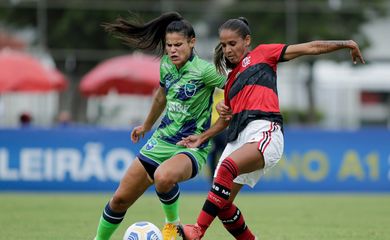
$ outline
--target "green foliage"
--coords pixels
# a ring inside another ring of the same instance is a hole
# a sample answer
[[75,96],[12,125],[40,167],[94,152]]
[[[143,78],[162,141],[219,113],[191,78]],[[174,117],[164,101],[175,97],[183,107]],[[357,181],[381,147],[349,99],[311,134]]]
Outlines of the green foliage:
[[376,17],[383,16],[386,14],[386,1],[382,0],[378,0],[370,1],[366,0],[356,1],[341,1],[340,9],[332,9],[328,0],[314,0],[306,1],[296,0],[296,42],[288,42],[287,29],[286,23],[291,20],[287,18],[286,12],[288,8],[285,0],[262,1],[240,0],[223,10],[225,13],[223,19],[234,18],[241,16],[246,17],[249,21],[252,32],[254,43],[284,42],[290,44],[315,40],[318,39],[358,39],[361,46],[368,46],[367,37],[360,32],[360,28],[362,24]]
[[[358,35],[361,24],[377,16],[385,15],[385,0],[379,0],[341,1],[340,9],[332,9],[328,0],[297,1],[297,41],[302,42],[319,38],[324,39],[348,39]],[[51,7],[47,8],[47,31],[49,48],[62,49],[60,48],[89,49],[128,49],[124,45],[104,32],[100,26],[104,22],[111,21],[120,16],[127,17],[127,12],[136,2],[131,0],[128,4],[129,9],[116,10],[111,8],[104,9],[98,8],[84,9]],[[254,43],[281,42],[287,42],[286,15],[286,0],[259,1],[247,0],[232,1],[232,4],[214,10],[218,17],[211,24],[211,35],[217,36],[217,27],[227,19],[242,16],[248,18],[253,32]],[[28,6],[23,5],[7,8],[3,6],[0,10],[0,20],[6,27],[14,27],[37,26],[37,12],[33,5]],[[204,11],[194,8],[193,10],[186,8],[182,1],[170,1],[173,8],[180,12],[188,19],[194,23],[204,17]],[[135,11],[144,19],[148,20],[159,15],[158,7],[161,1],[150,1],[150,11]],[[190,6],[196,6],[200,8],[205,5],[205,1],[194,0],[184,2]],[[364,40],[364,35],[357,38]],[[89,0],[90,4],[94,4],[94,1]],[[46,1],[49,6],[51,1]],[[181,8],[186,9],[181,12]]]
[[[58,67],[64,69],[74,76],[76,83],[89,70],[99,62],[118,53],[130,52],[134,50],[123,44],[117,39],[102,30],[101,24],[105,22],[111,22],[119,16],[128,17],[128,10],[136,13],[146,21],[158,16],[164,11],[176,10],[195,25],[203,19],[210,28],[208,36],[215,38],[218,34],[217,28],[229,18],[246,17],[249,21],[252,32],[252,38],[253,46],[262,43],[273,43],[277,42],[291,44],[319,39],[353,39],[357,41],[362,49],[370,45],[366,37],[359,31],[362,24],[376,17],[385,15],[388,10],[388,0],[339,0],[340,6],[332,7],[329,0],[296,0],[296,15],[286,13],[292,9],[289,5],[294,0],[244,0],[222,1],[192,0],[185,1],[179,0],[145,0],[141,1],[131,0],[117,0],[113,1],[95,0],[45,0],[47,5],[47,27],[46,31],[48,51],[53,53]],[[37,1],[0,1],[0,26],[10,30],[28,27],[38,27],[37,8]],[[70,70],[64,67],[69,56],[76,58],[76,67]],[[340,52],[323,56],[345,60],[345,54],[339,57]],[[81,50],[97,50],[98,54],[81,53],[76,51]],[[289,18],[296,19],[296,24],[288,24],[294,22]],[[313,102],[308,104],[314,109]],[[129,6],[123,8],[114,6]]]
[[74,10],[70,11],[62,10],[54,10],[49,12],[49,27],[48,37],[49,48],[68,48],[89,49],[124,48],[122,44],[111,37],[105,32],[101,26],[102,22],[112,21],[116,16],[115,12],[103,11],[96,11]]
[[10,27],[8,28],[17,27],[26,27],[30,26],[31,27],[36,26],[37,19],[36,18],[36,11],[31,9],[23,8],[0,8],[0,22],[5,26]]

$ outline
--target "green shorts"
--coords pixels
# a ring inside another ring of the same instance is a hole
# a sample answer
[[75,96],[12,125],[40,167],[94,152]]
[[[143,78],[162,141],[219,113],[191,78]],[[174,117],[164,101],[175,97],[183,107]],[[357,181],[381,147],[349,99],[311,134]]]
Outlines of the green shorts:
[[153,174],[155,169],[163,162],[178,154],[185,154],[191,159],[193,168],[191,178],[197,175],[198,173],[206,163],[208,155],[210,148],[210,144],[206,147],[201,149],[195,148],[188,148],[169,143],[153,136],[152,136],[144,146],[143,146],[138,155],[138,159],[139,158],[151,177],[153,178]]

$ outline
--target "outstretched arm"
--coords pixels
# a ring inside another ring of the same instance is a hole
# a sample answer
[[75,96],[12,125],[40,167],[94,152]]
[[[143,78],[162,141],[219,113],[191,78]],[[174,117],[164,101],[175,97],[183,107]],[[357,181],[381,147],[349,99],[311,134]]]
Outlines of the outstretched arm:
[[361,54],[358,44],[352,40],[338,41],[323,41],[317,40],[319,41],[315,41],[299,44],[289,45],[286,50],[283,59],[286,60],[291,60],[298,57],[306,55],[318,55],[331,52],[345,48],[350,49],[350,51],[353,63],[356,64],[358,59],[363,65],[365,62]]
[[229,123],[230,122],[225,120],[220,117],[215,123],[214,125],[209,128],[209,129],[202,133],[197,135],[191,135],[183,139],[177,143],[177,145],[186,146],[184,147],[192,148],[196,148],[202,144],[204,142],[213,137],[224,130],[229,124]]

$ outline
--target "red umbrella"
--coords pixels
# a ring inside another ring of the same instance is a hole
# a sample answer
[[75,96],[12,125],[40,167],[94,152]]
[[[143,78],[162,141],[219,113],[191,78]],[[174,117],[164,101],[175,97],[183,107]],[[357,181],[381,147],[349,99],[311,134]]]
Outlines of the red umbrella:
[[65,77],[59,70],[55,69],[48,69],[49,76],[51,77],[52,81],[52,83],[55,89],[60,90],[64,90],[66,89],[68,84],[68,80]]
[[55,90],[57,91],[66,89],[67,83],[65,78],[58,70],[47,68],[41,64],[38,60],[25,53],[16,51],[5,50],[0,52],[0,92],[13,92],[17,91],[34,92],[42,92]]
[[107,60],[99,64],[81,79],[80,90],[85,96],[98,95],[106,95],[111,89],[115,89],[119,94],[135,94],[150,95],[159,85],[159,80],[160,76],[159,71],[159,59],[153,56],[141,54],[135,54],[116,57]]

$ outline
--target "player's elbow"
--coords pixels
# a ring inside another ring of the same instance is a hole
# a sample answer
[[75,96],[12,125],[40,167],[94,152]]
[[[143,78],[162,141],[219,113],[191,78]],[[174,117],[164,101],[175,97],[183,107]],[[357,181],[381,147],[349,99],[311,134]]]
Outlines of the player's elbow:
[[305,54],[310,55],[318,55],[323,53],[323,47],[321,43],[321,41],[313,41],[308,43],[308,46],[306,50],[307,53]]

